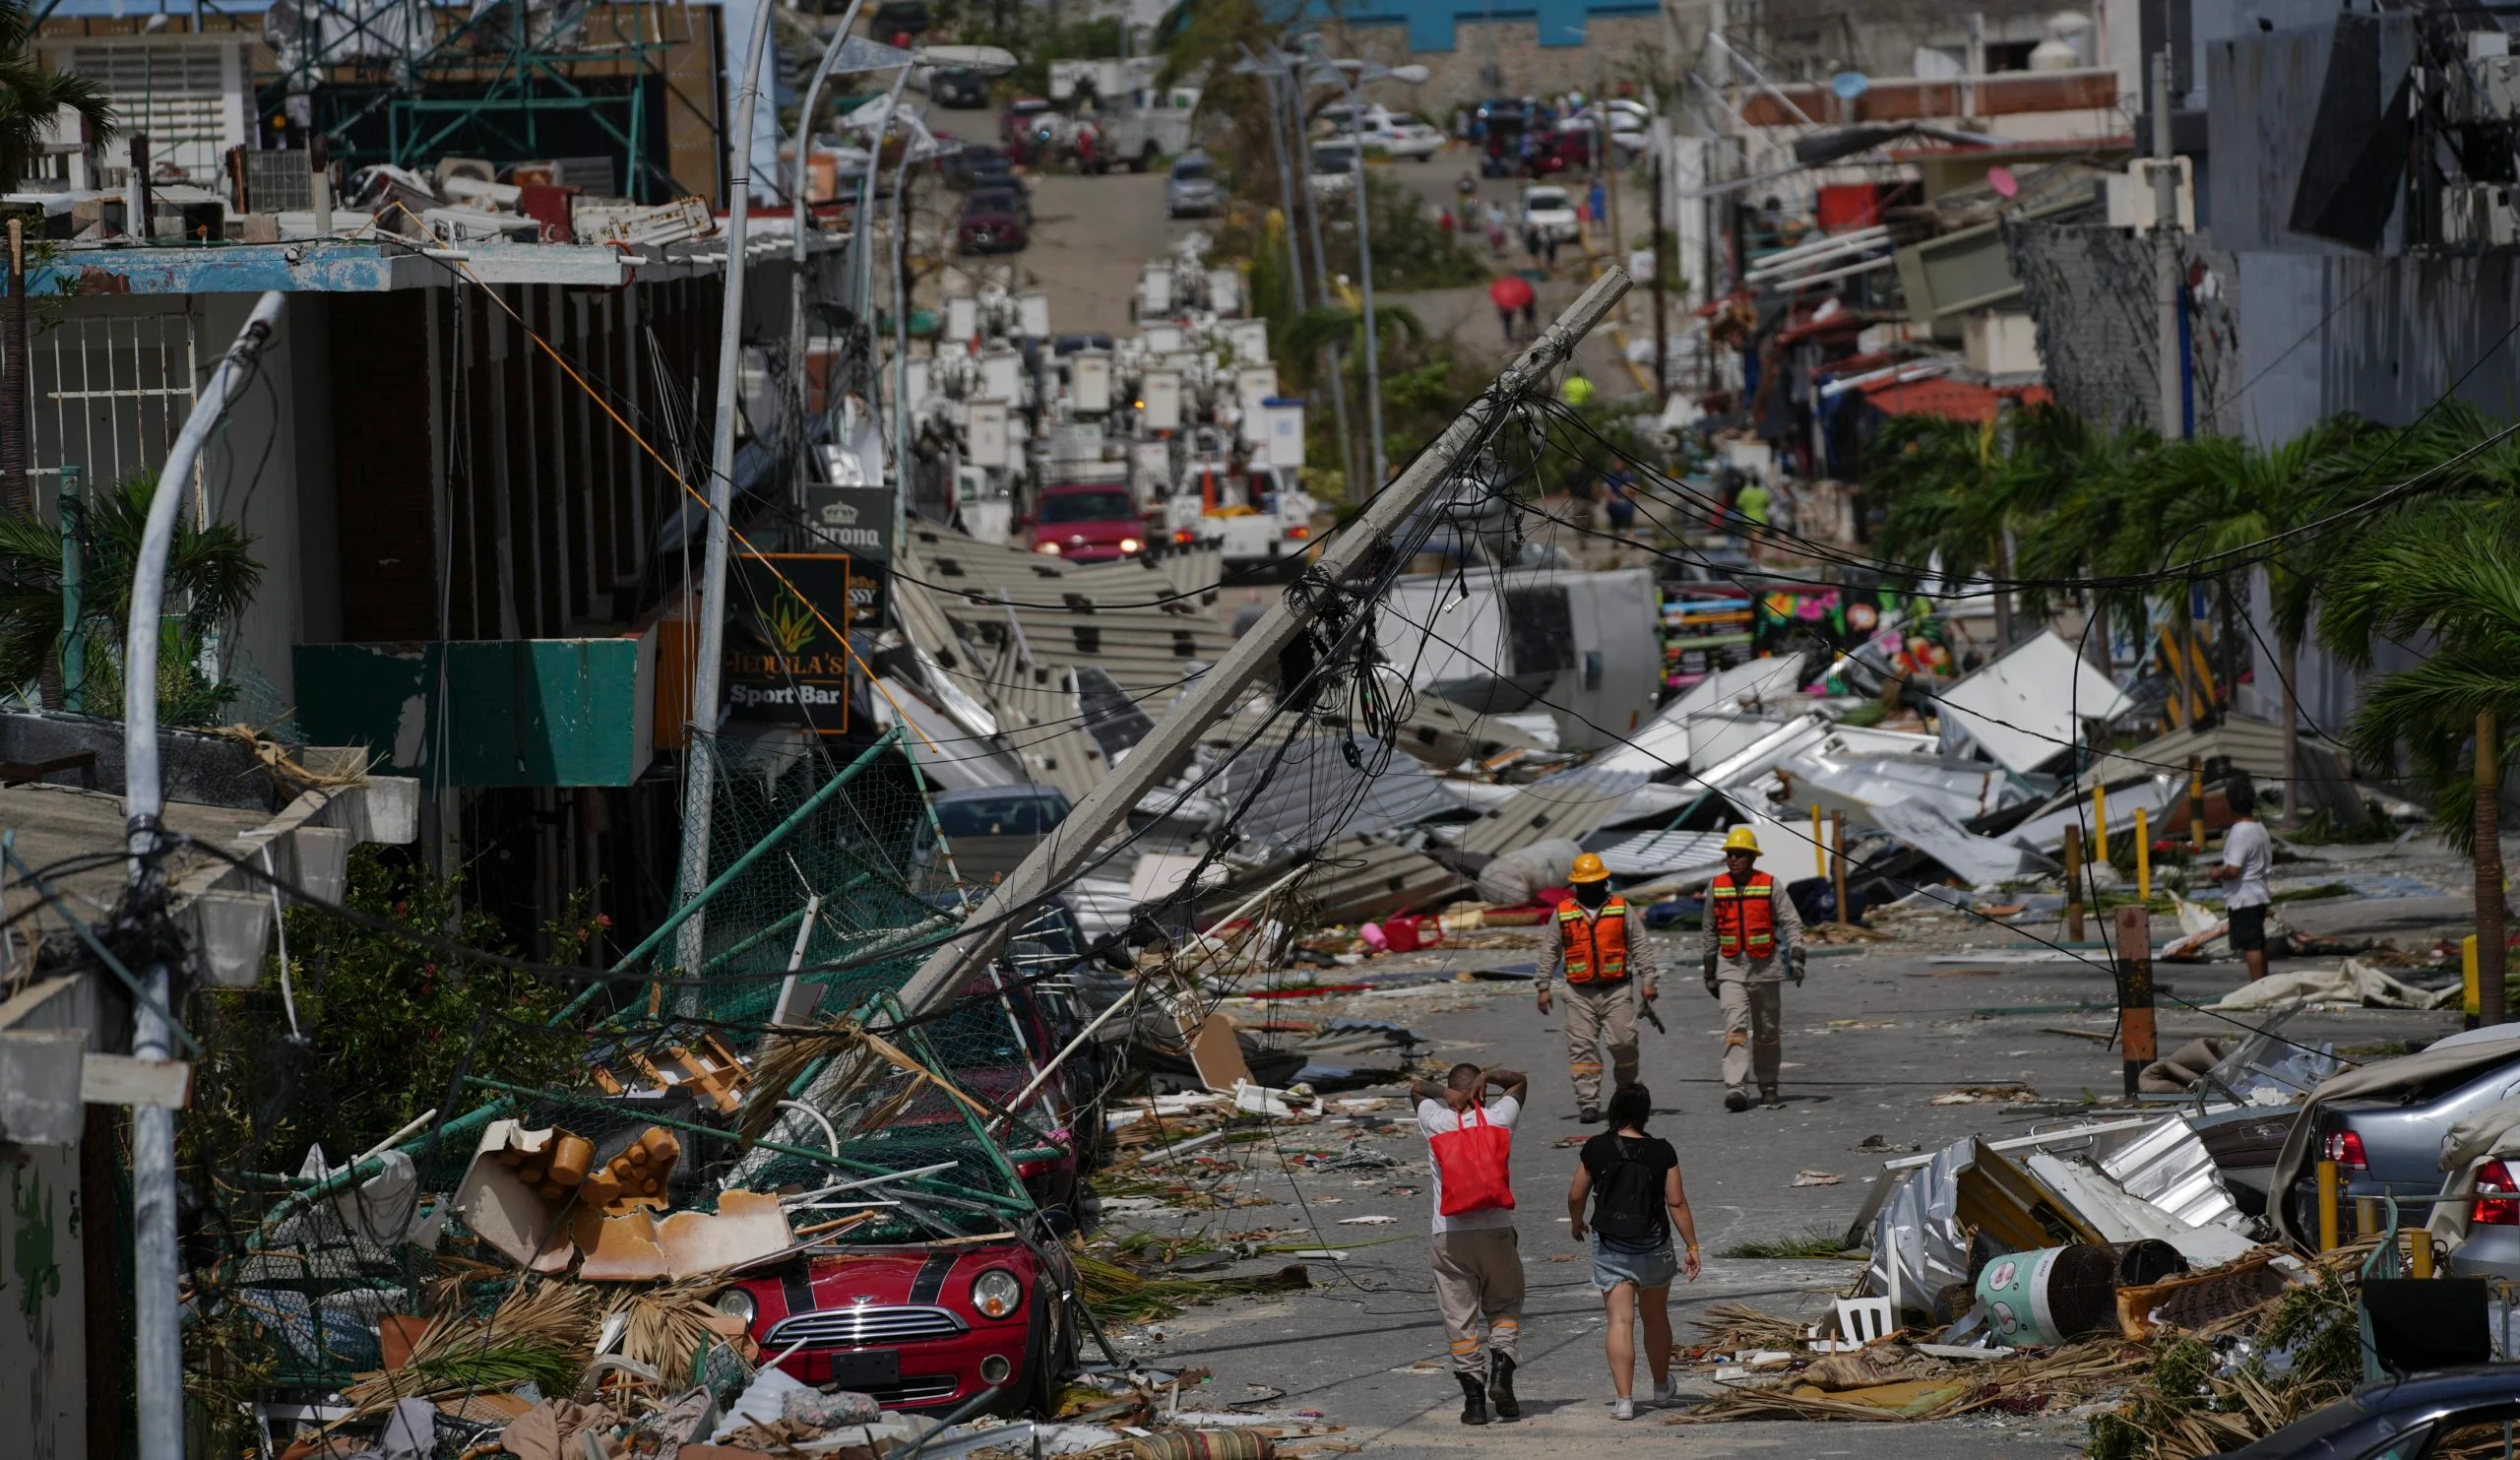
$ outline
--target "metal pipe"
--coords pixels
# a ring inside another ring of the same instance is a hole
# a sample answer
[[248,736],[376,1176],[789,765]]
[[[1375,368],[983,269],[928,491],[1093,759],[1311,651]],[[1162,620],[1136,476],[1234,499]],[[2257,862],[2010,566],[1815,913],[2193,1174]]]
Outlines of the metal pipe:
[[[733,504],[732,478],[751,184],[751,155],[759,98],[759,80],[775,5],[759,0],[737,100],[736,134],[729,187],[729,209],[709,489],[709,514],[686,756],[682,846],[676,885],[683,903],[690,906],[707,875],[714,797],[713,736],[718,726],[730,524]],[[683,924],[680,952],[684,969],[698,969],[704,944],[704,919],[692,915]],[[686,990],[683,1002],[695,1008],[696,990]]]

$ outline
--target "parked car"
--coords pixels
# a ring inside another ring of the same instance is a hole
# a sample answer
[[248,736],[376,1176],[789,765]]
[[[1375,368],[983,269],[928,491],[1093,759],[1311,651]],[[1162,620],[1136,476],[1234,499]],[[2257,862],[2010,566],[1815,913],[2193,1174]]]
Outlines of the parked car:
[[2366,1385],[2350,1396],[2237,1450],[2226,1452],[2220,1460],[2417,1460],[2426,1457],[2488,1453],[2500,1455],[2505,1424],[2520,1418],[2520,1370],[2506,1364],[2443,1369]]
[[1355,156],[1352,147],[1344,144],[1315,146],[1312,150],[1312,170],[1306,184],[1316,198],[1344,197],[1354,190],[1355,183]]
[[[2520,1096],[2520,1055],[2449,1075],[2383,1098],[2337,1100],[2318,1108],[2308,1149],[2311,1161],[2330,1160],[2338,1163],[2342,1197],[2431,1195],[2442,1189],[2443,1175],[2439,1165],[2443,1137],[2454,1123]],[[2317,1224],[2315,1167],[2307,1165],[2293,1185],[2291,1214],[2297,1231],[2315,1232]]]
[[1175,219],[1194,216],[1208,216],[1224,211],[1226,195],[1212,161],[1203,154],[1193,153],[1176,160],[1171,167],[1166,184],[1167,215]]
[[1588,172],[1593,164],[1595,130],[1589,122],[1579,120],[1563,124],[1540,137],[1527,164],[1534,177]]
[[1004,191],[976,192],[967,198],[957,225],[957,247],[965,255],[1021,251],[1029,244],[1028,207],[1018,195]]
[[1028,521],[1033,551],[1080,562],[1109,561],[1143,552],[1148,528],[1130,492],[1123,487],[1102,485],[1063,485],[1046,487],[1041,494],[1037,517]]
[[969,190],[982,186],[998,186],[997,178],[1014,179],[1013,167],[1003,149],[985,144],[968,144],[947,154],[939,161],[940,173],[949,184]]
[[1046,1415],[1076,1351],[1074,1329],[1056,1295],[1069,1285],[1044,1267],[1044,1255],[1021,1240],[1003,1238],[976,1243],[854,1246],[829,1255],[809,1255],[776,1271],[738,1280],[715,1296],[717,1308],[745,1322],[766,1356],[779,1355],[801,1342],[778,1366],[804,1383],[865,1392],[889,1409],[949,1411],[992,1386],[1002,1391],[990,1408],[1009,1416],[1030,1408]]
[[1368,126],[1362,136],[1367,155],[1380,154],[1399,159],[1429,159],[1445,146],[1445,137],[1438,128],[1413,119],[1402,118]]
[[1071,808],[1065,793],[1046,786],[966,788],[941,792],[931,797],[934,825],[922,825],[915,836],[911,860],[915,887],[924,895],[941,888],[929,884],[947,876],[944,854],[950,850],[953,868],[965,883],[987,884],[1014,870],[1043,837],[1063,821]]
[[941,68],[932,72],[928,79],[928,95],[941,106],[956,109],[978,109],[986,107],[989,98],[987,81],[979,72],[964,68]]
[[1527,237],[1536,232],[1544,238],[1553,237],[1562,242],[1577,241],[1581,232],[1581,223],[1567,190],[1557,185],[1535,185],[1522,188],[1518,230]]

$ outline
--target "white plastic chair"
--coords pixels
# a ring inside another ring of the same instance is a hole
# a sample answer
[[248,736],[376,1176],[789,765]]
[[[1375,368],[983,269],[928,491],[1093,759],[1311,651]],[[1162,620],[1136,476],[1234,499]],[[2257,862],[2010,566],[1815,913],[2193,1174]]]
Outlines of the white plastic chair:
[[1891,1302],[1886,1297],[1839,1299],[1835,1303],[1839,1338],[1860,1345],[1868,1344],[1886,1337],[1895,1330],[1896,1324]]

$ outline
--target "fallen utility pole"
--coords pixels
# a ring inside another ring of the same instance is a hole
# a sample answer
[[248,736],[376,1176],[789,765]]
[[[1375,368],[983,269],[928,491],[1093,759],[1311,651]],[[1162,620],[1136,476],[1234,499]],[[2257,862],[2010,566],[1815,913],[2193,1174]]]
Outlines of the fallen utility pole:
[[1194,682],[1185,696],[1013,871],[965,916],[966,931],[933,951],[897,996],[906,1015],[916,1016],[955,998],[975,969],[993,957],[1012,927],[1011,912],[1032,907],[1079,873],[1141,798],[1165,785],[1187,759],[1202,734],[1236,705],[1256,678],[1274,667],[1313,621],[1320,605],[1376,569],[1403,523],[1451,477],[1454,468],[1501,415],[1522,401],[1604,318],[1632,286],[1624,270],[1611,266],[1498,377],[1496,388],[1477,398],[1387,488],[1373,497],[1354,526],[1331,540],[1312,570],[1324,582],[1321,592],[1286,596],[1209,670]]

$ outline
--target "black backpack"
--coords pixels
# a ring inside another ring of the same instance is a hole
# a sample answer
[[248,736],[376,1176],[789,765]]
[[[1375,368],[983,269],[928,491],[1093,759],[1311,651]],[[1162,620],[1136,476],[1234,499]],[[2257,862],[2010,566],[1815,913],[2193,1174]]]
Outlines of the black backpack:
[[1613,1134],[1610,1140],[1617,1159],[1597,1180],[1593,1227],[1599,1234],[1614,1240],[1633,1242],[1659,1236],[1665,1223],[1661,1169],[1628,1156],[1626,1140]]

